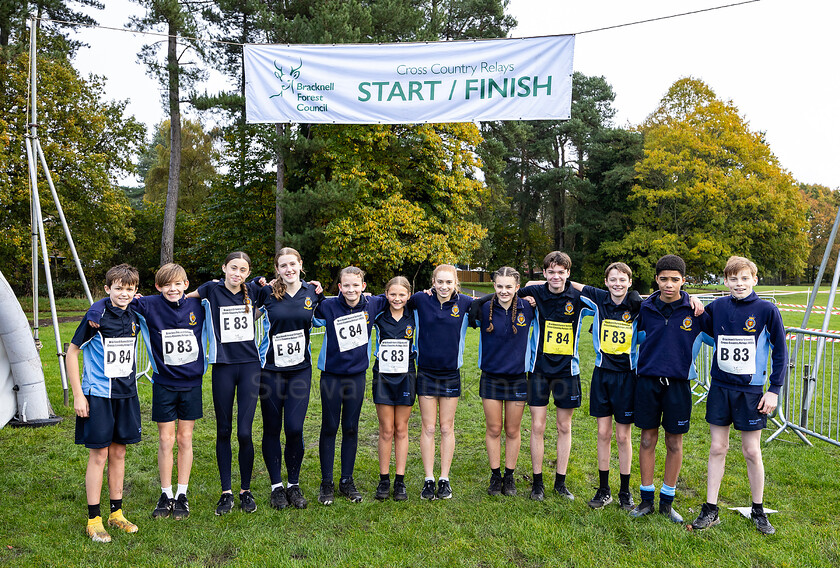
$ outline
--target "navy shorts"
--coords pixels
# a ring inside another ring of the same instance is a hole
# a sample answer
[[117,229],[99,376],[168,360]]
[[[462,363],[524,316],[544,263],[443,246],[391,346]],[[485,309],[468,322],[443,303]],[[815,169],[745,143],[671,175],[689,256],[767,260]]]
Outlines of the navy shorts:
[[437,370],[425,369],[417,367],[417,396],[446,397],[459,397],[461,394],[461,379],[459,370]]
[[541,373],[534,372],[529,374],[528,387],[528,406],[547,406],[551,395],[554,399],[554,403],[557,408],[573,409],[581,406],[581,385],[579,375],[568,377],[547,377]]
[[734,424],[735,429],[739,431],[752,431],[765,429],[767,421],[767,415],[758,412],[758,405],[764,393],[752,393],[719,387],[713,380],[706,401],[706,421],[711,424],[721,426],[727,426]]
[[179,420],[196,420],[202,418],[203,414],[202,395],[202,387],[198,385],[187,390],[174,390],[158,383],[153,383],[152,422],[164,423]]
[[407,406],[413,406],[416,395],[416,371],[412,365],[408,373],[393,375],[395,374],[383,374],[374,369],[372,380],[372,392],[374,403],[394,406],[398,405]]
[[113,443],[126,445],[141,442],[141,420],[139,400],[138,396],[113,399],[88,395],[89,414],[87,418],[77,417],[75,427],[75,443],[91,449],[97,449],[107,447]]
[[692,406],[691,390],[688,380],[645,376],[639,376],[636,383],[635,396],[635,425],[642,429],[656,429],[661,425],[668,434],[683,434],[689,431]]
[[482,372],[480,379],[480,383],[479,394],[482,399],[487,399],[503,401],[526,401],[528,397],[528,384],[526,372],[518,375],[505,375]]
[[607,417],[614,416],[616,422],[622,424],[632,424],[634,420],[634,404],[636,381],[635,371],[613,371],[598,367],[594,368],[591,383],[589,412],[592,417]]

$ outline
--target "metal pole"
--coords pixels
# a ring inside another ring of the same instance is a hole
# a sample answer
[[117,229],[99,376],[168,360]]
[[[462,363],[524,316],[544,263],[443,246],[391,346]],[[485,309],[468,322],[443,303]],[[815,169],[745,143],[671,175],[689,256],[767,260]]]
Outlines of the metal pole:
[[84,291],[90,305],[93,304],[92,296],[89,289],[84,273],[83,268],[78,255],[57,193],[42,149],[38,139],[34,138],[33,142],[45,174],[63,229],[68,242],[71,253],[79,274]]
[[[40,243],[40,248],[42,255],[56,345],[56,352],[59,359],[59,366],[65,406],[69,405],[68,386],[65,364],[65,353],[63,352],[51,275],[51,271],[38,189],[37,180],[37,159],[35,152],[38,137],[37,132],[37,115],[36,90],[37,86],[36,45],[36,21],[34,15],[30,20],[30,67],[31,71],[30,86],[32,97],[31,121],[29,125],[30,133],[25,142],[30,179],[32,182],[30,186],[33,217]],[[33,272],[37,271],[37,250],[33,255]]]
[[[38,270],[38,232],[33,195],[30,190],[31,235],[32,263],[32,287],[33,309],[33,321],[34,339],[36,346],[40,346],[39,329],[39,311]],[[30,25],[30,59],[31,119],[30,130],[36,129],[36,83],[34,79],[36,74],[35,41],[35,20],[33,16]],[[33,175],[33,170],[29,168],[30,187],[37,185],[37,174]]]

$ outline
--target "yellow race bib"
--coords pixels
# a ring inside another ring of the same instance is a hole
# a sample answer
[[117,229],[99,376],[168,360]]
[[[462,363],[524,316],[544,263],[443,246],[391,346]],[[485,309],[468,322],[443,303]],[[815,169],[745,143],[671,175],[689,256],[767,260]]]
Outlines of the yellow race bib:
[[573,325],[569,323],[545,321],[545,332],[543,340],[543,353],[553,355],[574,355],[574,344]]
[[628,322],[613,320],[604,320],[601,322],[600,337],[600,351],[606,354],[617,355],[630,354],[632,335],[632,323]]

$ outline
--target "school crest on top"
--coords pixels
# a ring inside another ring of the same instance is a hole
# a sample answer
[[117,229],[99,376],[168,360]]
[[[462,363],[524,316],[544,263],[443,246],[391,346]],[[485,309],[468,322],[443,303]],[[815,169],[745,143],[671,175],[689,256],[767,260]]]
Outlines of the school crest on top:
[[189,315],[189,325],[194,327],[197,323],[197,321],[195,313],[191,311]]
[[565,306],[565,315],[574,315],[574,306],[572,302],[568,300]]
[[752,333],[756,332],[756,319],[754,315],[751,315],[745,322],[745,326],[742,330]]
[[412,338],[413,334],[413,327],[411,326],[406,326],[405,333],[405,338],[409,339]]
[[310,297],[306,297],[304,303],[304,309],[311,310],[313,309],[313,303]]
[[457,305],[453,305],[450,315],[453,317],[459,317],[460,313],[459,307]]
[[516,325],[521,327],[526,325],[526,323],[524,314],[520,313],[517,316],[516,321]]
[[693,322],[692,318],[688,316],[687,316],[682,320],[681,329],[682,329],[686,331],[691,331]]
[[135,322],[132,322],[131,326],[132,330],[132,336],[135,336],[136,334],[136,328],[137,326]]
[[627,322],[631,319],[631,315],[629,311],[625,311],[624,313],[621,317],[622,321]]

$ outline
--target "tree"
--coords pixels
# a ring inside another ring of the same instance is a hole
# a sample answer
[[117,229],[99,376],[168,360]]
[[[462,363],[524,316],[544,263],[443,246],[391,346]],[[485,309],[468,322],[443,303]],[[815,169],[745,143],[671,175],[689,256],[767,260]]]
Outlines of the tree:
[[645,137],[643,159],[636,168],[637,182],[631,193],[635,228],[622,239],[603,244],[605,253],[632,260],[642,280],[652,279],[654,260],[663,253],[675,253],[684,257],[690,274],[700,277],[710,274],[720,274],[728,256],[734,254],[751,258],[765,276],[795,276],[802,272],[808,248],[805,205],[791,176],[782,169],[761,133],[752,132],[732,102],[720,101],[705,83],[690,77],[676,81],[656,109],[640,128]]
[[[83,44],[68,37],[66,24],[54,24],[50,22],[42,22],[41,18],[77,24],[93,25],[97,22],[86,14],[73,10],[69,5],[68,0],[0,0],[0,49],[7,52],[10,47],[17,51],[22,51],[28,47],[26,43],[28,36],[26,29],[27,19],[34,15],[38,19],[37,26],[39,33],[46,32],[45,36],[51,39],[50,43],[56,47],[55,53],[71,55]],[[104,4],[98,0],[73,0],[71,3],[96,9],[104,9]]]
[[[213,145],[213,137],[204,131],[200,122],[187,119],[182,124],[182,143],[179,178],[178,209],[185,213],[196,213],[209,195],[212,185],[217,174],[214,163],[219,156]],[[156,160],[147,171],[145,179],[145,199],[149,201],[163,201],[167,194],[170,157],[169,136],[169,120],[162,122],[157,129],[156,139],[160,141],[153,149],[156,155]]]
[[199,44],[185,39],[186,45],[179,53],[178,36],[195,37],[197,28],[196,14],[192,11],[196,9],[196,2],[172,0],[134,0],[146,8],[146,15],[140,18],[132,17],[131,22],[138,30],[148,30],[164,23],[168,36],[167,41],[166,64],[162,66],[157,59],[157,46],[153,44],[144,46],[139,55],[140,60],[147,65],[150,75],[159,79],[166,89],[166,106],[168,110],[170,123],[170,159],[166,203],[164,211],[161,245],[160,263],[165,264],[173,261],[174,247],[174,236],[178,203],[180,166],[182,142],[181,137],[181,120],[180,99],[182,87],[188,87],[190,83],[200,76],[200,71],[189,67],[182,57],[191,49],[201,52]]
[[[103,102],[103,79],[98,77],[81,78],[66,59],[38,58],[39,102],[39,138],[80,256],[86,265],[99,267],[111,261],[120,243],[134,241],[134,234],[130,227],[131,209],[123,193],[116,186],[118,176],[133,171],[132,157],[142,142],[145,128],[134,119],[124,117],[125,102]],[[4,79],[0,85],[0,204],[0,270],[15,284],[25,287],[31,273],[29,183],[24,138],[30,118],[26,113],[29,61],[28,54],[20,53],[5,61],[0,61],[0,74]],[[51,254],[69,255],[60,224],[45,182],[42,178],[39,184],[48,247]]]
[[[810,247],[806,262],[806,275],[809,280],[814,280],[823,258],[828,241],[840,204],[840,195],[826,186],[800,183],[799,190],[808,208],[807,217],[809,224],[808,238]],[[840,251],[840,238],[834,242],[828,266],[833,266]]]

